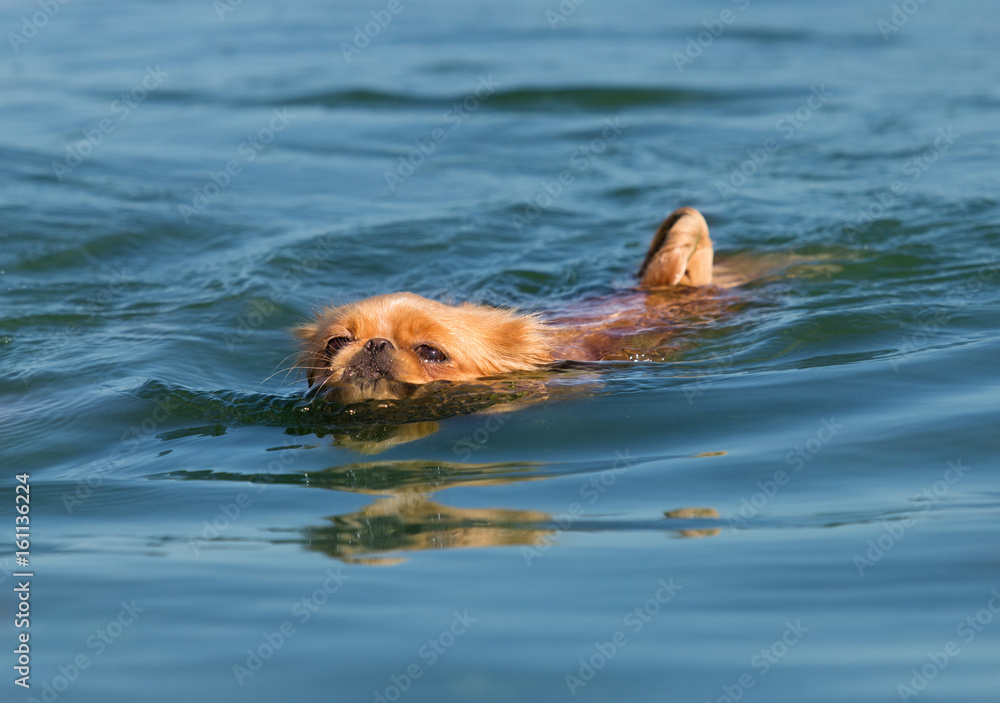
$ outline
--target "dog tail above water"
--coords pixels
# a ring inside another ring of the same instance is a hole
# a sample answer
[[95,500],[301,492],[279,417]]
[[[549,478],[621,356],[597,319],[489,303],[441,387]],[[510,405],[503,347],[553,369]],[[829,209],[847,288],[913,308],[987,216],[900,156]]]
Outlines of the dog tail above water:
[[683,206],[670,214],[659,227],[653,238],[648,252],[638,274],[641,286],[645,288],[660,288],[678,285],[699,286],[711,284],[714,253],[706,221],[699,211]]

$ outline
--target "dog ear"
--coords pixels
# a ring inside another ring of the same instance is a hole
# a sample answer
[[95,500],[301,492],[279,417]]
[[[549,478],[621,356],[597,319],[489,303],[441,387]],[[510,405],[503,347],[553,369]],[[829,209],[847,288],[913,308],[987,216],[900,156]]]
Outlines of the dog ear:
[[301,350],[298,356],[296,365],[305,370],[308,384],[311,388],[314,384],[318,371],[314,368],[315,358],[311,350],[313,344],[319,331],[318,320],[310,323],[305,323],[295,327],[292,330],[292,334],[300,340],[300,346]]
[[318,322],[312,322],[297,326],[292,329],[292,334],[304,342],[308,342],[314,339],[318,331]]
[[663,221],[653,238],[648,253],[638,273],[642,287],[651,288],[677,285],[682,283],[694,286],[711,284],[713,251],[707,225],[702,215],[692,208],[679,208]]

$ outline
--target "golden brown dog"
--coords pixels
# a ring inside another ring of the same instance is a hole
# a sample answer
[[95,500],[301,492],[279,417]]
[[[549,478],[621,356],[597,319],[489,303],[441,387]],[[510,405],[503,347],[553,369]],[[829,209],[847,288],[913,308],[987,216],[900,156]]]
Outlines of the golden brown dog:
[[537,315],[470,304],[448,305],[408,293],[381,295],[319,312],[315,321],[294,330],[304,346],[298,365],[306,370],[310,387],[314,392],[329,393],[344,402],[372,399],[397,399],[411,396],[415,388],[434,381],[467,381],[521,371],[537,370],[560,360],[594,361],[613,357],[620,352],[627,336],[648,328],[670,324],[670,305],[650,303],[645,292],[675,286],[703,286],[712,283],[713,247],[705,220],[697,210],[682,207],[665,219],[655,234],[638,274],[638,291],[627,292],[572,311],[562,318],[546,320]]

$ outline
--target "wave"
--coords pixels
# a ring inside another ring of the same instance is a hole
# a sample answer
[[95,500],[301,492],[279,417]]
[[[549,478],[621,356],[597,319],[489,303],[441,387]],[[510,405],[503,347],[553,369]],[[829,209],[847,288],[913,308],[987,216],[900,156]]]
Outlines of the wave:
[[[490,108],[517,111],[547,111],[567,109],[605,111],[612,109],[672,105],[696,105],[753,99],[773,95],[773,91],[747,90],[733,90],[719,91],[658,87],[621,87],[599,86],[549,87],[540,86],[498,90],[487,98]],[[375,90],[350,89],[299,94],[275,101],[283,105],[337,109],[350,108],[434,108],[447,107],[474,97],[474,93],[430,96]]]

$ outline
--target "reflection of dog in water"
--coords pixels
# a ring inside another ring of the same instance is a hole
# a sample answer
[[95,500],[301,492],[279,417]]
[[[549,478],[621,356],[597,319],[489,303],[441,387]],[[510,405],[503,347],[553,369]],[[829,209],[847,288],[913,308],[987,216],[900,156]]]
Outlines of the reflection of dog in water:
[[[494,486],[544,478],[534,473],[535,464],[466,464],[408,460],[355,464],[310,474],[309,485],[378,497],[355,513],[329,517],[330,524],[308,528],[308,543],[312,549],[346,561],[379,565],[392,565],[402,561],[401,554],[414,551],[503,546],[521,548],[522,555],[529,564],[565,533],[594,527],[581,515],[555,515],[541,511],[494,508],[466,508],[449,506],[434,499],[432,495],[452,486]],[[719,515],[713,508],[684,508],[664,512],[663,530],[674,536],[684,538],[707,537],[719,534]]]
[[409,293],[382,295],[322,311],[315,321],[295,330],[304,347],[298,365],[306,370],[311,390],[348,403],[368,399],[397,399],[411,397],[420,386],[435,381],[463,382],[515,372],[539,370],[559,360],[589,361],[620,358],[633,337],[652,331],[665,338],[679,323],[669,297],[649,295],[649,291],[680,286],[703,286],[713,283],[713,247],[704,217],[692,208],[680,208],[665,219],[655,234],[638,274],[638,289],[569,309],[564,316],[545,320],[535,315],[471,304],[447,305]]

